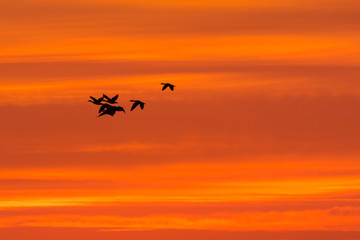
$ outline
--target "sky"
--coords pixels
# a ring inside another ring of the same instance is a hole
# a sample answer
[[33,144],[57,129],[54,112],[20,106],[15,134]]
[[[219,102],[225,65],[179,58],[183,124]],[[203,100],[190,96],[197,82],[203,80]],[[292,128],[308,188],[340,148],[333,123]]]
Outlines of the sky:
[[[359,126],[360,84],[360,33],[360,2],[356,0],[230,0],[226,1],[204,0],[191,1],[139,0],[26,0],[0,1],[0,133],[0,240],[113,240],[118,239],[195,240],[319,240],[360,240],[360,130]],[[100,97],[104,93],[110,96],[119,95],[118,102],[127,112],[97,118],[98,107],[88,102],[89,96]],[[145,102],[145,109],[130,111],[131,99],[139,99]],[[161,91],[163,81],[176,85],[174,91]]]

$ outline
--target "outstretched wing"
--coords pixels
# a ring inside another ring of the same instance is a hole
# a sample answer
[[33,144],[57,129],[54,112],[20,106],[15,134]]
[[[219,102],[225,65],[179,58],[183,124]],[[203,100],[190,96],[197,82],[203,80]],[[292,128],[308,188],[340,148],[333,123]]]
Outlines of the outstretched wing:
[[103,112],[110,107],[112,106],[108,104],[102,104],[99,110],[99,113]]
[[108,113],[106,112],[102,112],[98,117],[102,116]]
[[169,85],[169,86],[172,92],[174,89],[174,85]]
[[117,111],[123,111],[125,114],[125,111],[123,107],[119,106],[115,109],[117,109]]
[[166,84],[165,83],[162,89],[162,91],[163,91],[169,86]]
[[140,103],[140,108],[143,109],[144,109],[144,103]]
[[107,99],[105,100],[110,100],[110,99],[107,95],[103,94],[103,97]]
[[97,99],[91,96],[90,97],[93,101],[97,101]]
[[101,105],[100,110],[99,108],[99,113],[103,112],[106,108],[106,106],[105,105]]
[[116,101],[118,99],[119,95],[114,96],[111,100],[113,101]]
[[134,102],[134,103],[131,108],[131,111],[135,109],[139,103],[138,102]]
[[97,100],[100,102],[102,102],[104,98],[105,97],[101,97]]

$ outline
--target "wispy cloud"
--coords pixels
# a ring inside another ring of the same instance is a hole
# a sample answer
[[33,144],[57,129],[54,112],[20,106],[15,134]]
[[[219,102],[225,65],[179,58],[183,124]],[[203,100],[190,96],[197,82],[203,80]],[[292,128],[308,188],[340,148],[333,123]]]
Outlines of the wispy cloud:
[[[223,214],[219,213],[214,215],[196,216],[187,215],[179,216],[149,216],[128,218],[119,216],[91,216],[69,215],[20,216],[11,218],[5,217],[0,217],[0,223],[2,227],[19,227],[23,226],[42,227],[70,227],[93,228],[101,228],[105,231],[118,231],[129,230],[136,231],[162,229],[177,229],[200,230],[247,231],[265,230],[270,231],[293,230],[321,230],[356,231],[360,223],[359,208],[333,208],[324,210],[295,211],[281,212],[247,212],[240,214]],[[304,219],[299,223],[298,219]],[[350,215],[345,212],[351,211]]]

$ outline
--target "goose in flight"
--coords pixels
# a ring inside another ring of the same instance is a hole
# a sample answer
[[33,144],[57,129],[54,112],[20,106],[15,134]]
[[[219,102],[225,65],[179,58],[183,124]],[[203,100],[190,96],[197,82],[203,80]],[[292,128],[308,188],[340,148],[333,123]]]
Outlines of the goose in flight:
[[107,114],[108,115],[114,116],[117,111],[123,111],[125,114],[125,112],[124,108],[123,108],[119,106],[113,106],[106,104],[107,106],[104,107],[105,103],[104,105],[102,105],[99,111],[99,113],[100,113],[98,117],[102,116]]
[[93,98],[95,97],[90,96],[91,100],[87,100],[90,102],[97,105],[102,105],[103,97],[98,98],[100,99]]
[[164,85],[162,89],[163,92],[168,86],[171,90],[172,91],[173,91],[175,86],[169,83],[162,83],[160,84]]
[[105,103],[104,105],[103,103],[99,109],[99,113],[103,112],[109,108],[112,108],[113,106],[109,104]]
[[139,104],[140,106],[141,107],[139,108],[144,109],[144,107],[145,103],[141,101],[137,100],[131,100],[129,101],[134,103],[133,104],[131,108],[131,111],[133,111]]
[[109,98],[107,95],[103,94],[103,98],[105,98],[105,101],[112,104],[118,103],[116,101],[119,95],[114,96],[113,98]]
[[99,110],[99,113],[101,113],[107,110],[108,109],[114,108],[118,110],[116,111],[123,111],[125,114],[125,111],[123,107],[117,106],[113,106],[109,104],[105,104],[107,103],[103,104],[102,104]]

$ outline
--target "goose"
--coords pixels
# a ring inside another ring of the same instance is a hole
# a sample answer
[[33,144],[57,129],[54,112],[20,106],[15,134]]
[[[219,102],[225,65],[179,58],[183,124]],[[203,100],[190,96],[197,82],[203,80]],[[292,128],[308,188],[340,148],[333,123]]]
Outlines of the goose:
[[171,90],[172,91],[173,91],[175,86],[169,83],[162,83],[160,84],[164,85],[162,89],[163,92],[168,86]]
[[119,95],[114,96],[113,98],[109,98],[107,95],[103,94],[103,98],[104,97],[106,102],[113,104],[118,103],[116,101]]
[[134,103],[133,104],[131,108],[131,111],[133,111],[139,104],[140,106],[141,107],[139,108],[144,109],[144,107],[145,103],[141,101],[137,100],[131,100],[129,101]]
[[103,103],[99,109],[99,113],[103,112],[109,108],[114,107],[112,105],[105,103],[104,105]]
[[[100,108],[99,113],[100,113],[98,117],[102,116],[107,114],[108,115],[114,116],[117,111],[123,111],[125,114],[125,111],[123,107],[117,106],[113,106],[106,104],[109,106],[107,106],[102,109],[101,109],[105,104]],[[101,110],[103,111],[100,111]]]
[[90,96],[91,100],[87,100],[90,102],[97,105],[102,105],[103,97],[98,98],[100,99],[93,98],[95,97]]

